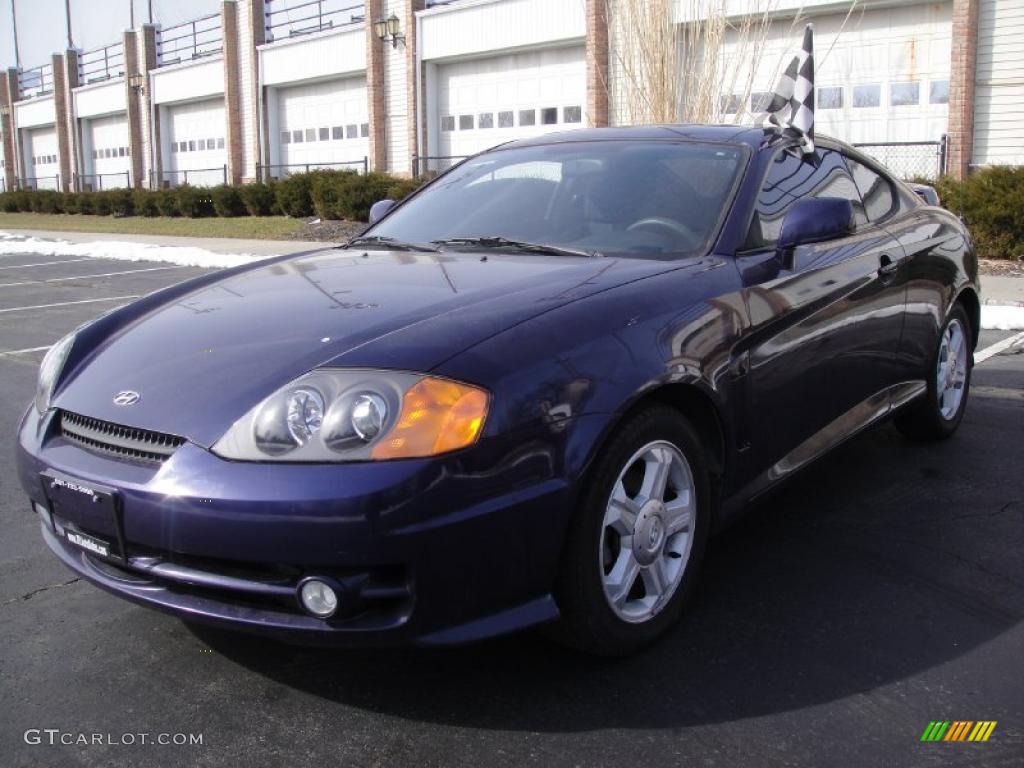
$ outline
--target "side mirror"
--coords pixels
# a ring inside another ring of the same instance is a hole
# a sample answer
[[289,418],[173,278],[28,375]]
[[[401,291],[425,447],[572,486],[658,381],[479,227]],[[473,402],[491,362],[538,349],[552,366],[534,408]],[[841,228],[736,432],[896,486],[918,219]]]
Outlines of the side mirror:
[[927,185],[914,183],[910,185],[911,189],[923,200],[926,205],[936,206],[940,206],[941,202],[937,191],[934,187]]
[[378,201],[371,206],[369,214],[369,224],[371,225],[375,223],[385,216],[395,205],[395,200],[384,199]]
[[785,215],[778,241],[778,249],[783,252],[790,251],[797,246],[839,238],[849,235],[853,230],[853,208],[851,202],[845,199],[824,197],[802,199],[793,204]]

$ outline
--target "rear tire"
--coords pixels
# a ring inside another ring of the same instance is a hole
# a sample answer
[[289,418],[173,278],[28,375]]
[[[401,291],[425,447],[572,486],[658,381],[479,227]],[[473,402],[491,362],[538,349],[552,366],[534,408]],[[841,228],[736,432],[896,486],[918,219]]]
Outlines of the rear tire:
[[895,419],[896,426],[906,437],[918,440],[939,440],[948,438],[956,431],[963,417],[967,405],[973,362],[973,341],[970,324],[964,307],[957,303],[950,313],[939,337],[939,341],[926,375],[927,387],[926,394],[899,412]]
[[621,425],[596,459],[571,522],[555,594],[563,618],[549,632],[556,640],[583,651],[606,656],[624,656],[647,646],[678,621],[691,594],[704,553],[711,517],[711,495],[707,462],[698,435],[685,417],[667,406],[654,406],[634,415]]

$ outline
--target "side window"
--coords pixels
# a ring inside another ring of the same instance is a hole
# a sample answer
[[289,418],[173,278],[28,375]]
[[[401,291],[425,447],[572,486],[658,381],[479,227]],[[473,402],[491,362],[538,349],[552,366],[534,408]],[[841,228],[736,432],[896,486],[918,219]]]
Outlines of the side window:
[[894,210],[896,206],[896,199],[890,182],[867,166],[847,156],[846,161],[851,171],[854,180],[863,200],[868,219],[873,222],[881,220],[889,216]]
[[838,152],[820,147],[812,158],[798,156],[788,151],[781,151],[774,158],[761,189],[745,245],[745,249],[761,249],[773,246],[779,236],[785,215],[795,201],[809,197],[835,197],[849,200],[853,206],[856,224],[864,224],[867,220],[859,191]]

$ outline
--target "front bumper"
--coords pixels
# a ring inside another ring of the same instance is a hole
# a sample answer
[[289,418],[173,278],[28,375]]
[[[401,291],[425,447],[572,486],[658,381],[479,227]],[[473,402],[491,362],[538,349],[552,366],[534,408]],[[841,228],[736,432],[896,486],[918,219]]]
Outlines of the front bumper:
[[[449,644],[477,640],[557,618],[558,613],[550,594],[572,502],[572,482],[559,475],[565,430],[516,435],[515,441],[486,441],[469,450],[436,459],[330,465],[258,464],[226,461],[187,441],[163,465],[151,466],[95,453],[59,436],[52,413],[40,420],[30,408],[19,431],[17,460],[20,482],[32,501],[53,510],[60,526],[111,539],[111,532],[89,529],[90,520],[71,509],[53,509],[41,474],[54,473],[115,490],[125,557],[88,554],[44,524],[44,542],[72,570],[115,595],[189,619],[306,643],[357,644]],[[344,610],[326,621],[304,613],[293,595],[298,581],[308,575],[323,576],[342,588]]]

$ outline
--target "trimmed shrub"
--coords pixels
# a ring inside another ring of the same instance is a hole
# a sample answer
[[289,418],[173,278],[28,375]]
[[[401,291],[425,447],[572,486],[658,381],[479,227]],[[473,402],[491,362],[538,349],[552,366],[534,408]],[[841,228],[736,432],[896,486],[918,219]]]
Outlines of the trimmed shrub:
[[211,216],[215,213],[210,189],[193,187],[188,185],[182,185],[176,189],[179,207],[181,215],[192,218],[198,218]]
[[370,207],[379,200],[387,198],[397,199],[395,195],[406,196],[413,188],[410,181],[398,180],[384,174],[374,173],[359,175],[351,171],[320,172],[312,179],[311,196],[316,213],[322,218],[367,221]]
[[275,192],[275,199],[277,206],[284,215],[299,218],[311,216],[313,212],[312,202],[310,194],[313,178],[317,173],[308,173],[304,174],[295,174],[277,182]]
[[97,191],[88,194],[93,204],[92,214],[104,216],[109,216],[113,211],[112,204],[113,200],[109,191]]
[[96,202],[95,193],[80,193],[76,195],[76,200],[78,211],[78,213],[85,215],[95,214],[96,210]]
[[389,188],[387,197],[397,202],[407,197],[417,190],[426,183],[427,179],[421,178],[410,178],[393,180]]
[[158,198],[159,192],[156,192],[144,189],[138,189],[133,192],[133,204],[136,215],[148,217],[156,217],[160,215],[160,210],[158,204]]
[[280,212],[276,200],[276,181],[259,182],[243,185],[238,190],[240,198],[249,216],[267,216]]
[[153,192],[156,204],[160,215],[166,217],[177,217],[181,215],[181,210],[179,204],[177,193],[175,189],[164,189]]
[[237,187],[226,185],[221,185],[211,189],[210,193],[214,210],[217,216],[224,217],[236,217],[246,215],[247,211]]
[[30,204],[32,212],[39,213],[53,214],[62,212],[61,201],[61,193],[54,190],[36,190],[30,197]]
[[135,213],[134,198],[132,191],[126,187],[122,189],[114,189],[107,192],[108,199],[112,214],[116,216],[130,216]]
[[963,219],[970,229],[980,258],[1021,260],[1024,256],[1024,168],[998,166],[979,170],[961,182],[946,176],[934,182],[943,206]]

